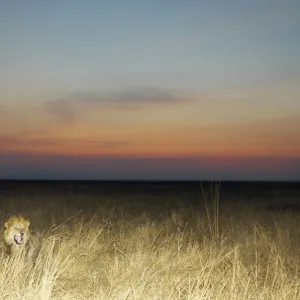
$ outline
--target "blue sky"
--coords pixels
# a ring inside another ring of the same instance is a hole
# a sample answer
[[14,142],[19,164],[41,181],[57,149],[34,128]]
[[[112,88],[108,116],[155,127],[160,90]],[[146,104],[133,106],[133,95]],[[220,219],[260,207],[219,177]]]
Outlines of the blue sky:
[[[2,164],[9,168],[4,158],[9,154],[26,156],[45,155],[44,165],[41,161],[39,169],[47,177],[48,164],[50,155],[90,157],[115,157],[147,159],[151,156],[169,158],[180,157],[177,170],[185,169],[183,178],[211,175],[213,171],[196,175],[194,171],[188,172],[191,156],[195,159],[212,156],[269,159],[270,154],[279,158],[298,159],[297,153],[300,142],[297,129],[300,112],[299,98],[300,94],[300,2],[292,0],[219,1],[28,1],[0,1],[0,112],[1,120],[0,141],[5,146],[2,150]],[[18,160],[13,164],[20,166],[15,173],[29,174],[30,170]],[[144,175],[142,167],[137,173],[132,172],[132,177],[147,177],[147,166]],[[298,177],[287,160],[286,173]],[[272,176],[272,171],[266,163],[265,176]],[[159,162],[151,175],[160,173]],[[222,170],[225,175],[227,166],[220,166],[216,174]],[[83,150],[85,144],[91,145],[88,151]],[[125,175],[129,168],[125,165],[122,169]],[[261,170],[250,171],[258,176]],[[96,149],[92,147],[95,143],[102,146]],[[182,157],[186,157],[186,168],[182,161]],[[171,176],[172,171],[167,171],[165,177]],[[84,176],[88,176],[87,166]],[[246,174],[242,169],[238,174]]]
[[46,1],[6,2],[1,4],[0,22],[2,46],[0,60],[2,67],[1,77],[4,87],[18,84],[48,90],[65,90],[77,88],[80,83],[81,89],[114,87],[128,85],[161,85],[173,88],[213,89],[263,80],[270,80],[292,76],[299,72],[300,33],[300,5],[298,1],[278,1],[273,1]]

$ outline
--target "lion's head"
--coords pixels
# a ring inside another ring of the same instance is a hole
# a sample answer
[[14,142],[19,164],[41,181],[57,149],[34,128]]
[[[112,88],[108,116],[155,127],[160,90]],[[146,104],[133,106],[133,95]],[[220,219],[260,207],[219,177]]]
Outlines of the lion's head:
[[20,216],[11,216],[5,224],[6,229],[4,233],[4,238],[7,245],[13,247],[10,249],[14,252],[18,250],[21,246],[25,244],[28,237],[30,233],[30,229],[29,228],[30,224],[29,220],[24,219],[24,217]]

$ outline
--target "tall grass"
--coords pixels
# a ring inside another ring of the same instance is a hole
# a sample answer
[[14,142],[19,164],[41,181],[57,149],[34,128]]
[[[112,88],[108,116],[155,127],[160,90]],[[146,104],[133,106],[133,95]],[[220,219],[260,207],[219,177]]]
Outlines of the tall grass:
[[26,268],[24,257],[11,258],[6,255],[4,242],[1,238],[0,261],[0,299],[158,299],[188,299],[192,300],[233,299],[277,299],[283,300],[300,299],[300,287],[299,268],[300,264],[299,237],[300,219],[298,214],[290,212],[272,213],[245,202],[242,206],[230,207],[219,202],[219,187],[203,193],[204,206],[196,208],[191,206],[158,212],[158,207],[152,208],[150,203],[138,209],[132,204],[117,205],[113,203],[90,200],[97,204],[83,207],[83,203],[87,203],[88,199],[78,197],[72,206],[63,198],[54,200],[44,199],[37,201],[24,197],[16,198],[13,203],[8,199],[2,199],[0,219],[3,225],[9,214],[17,212],[31,219],[32,227],[41,231],[44,239],[42,250],[35,266],[30,269]]
[[208,221],[208,225],[210,230],[211,237],[215,240],[219,238],[220,231],[219,228],[219,207],[220,189],[220,185],[219,183],[217,184],[211,184],[208,190],[202,184],[201,187],[202,195],[205,206],[206,213]]

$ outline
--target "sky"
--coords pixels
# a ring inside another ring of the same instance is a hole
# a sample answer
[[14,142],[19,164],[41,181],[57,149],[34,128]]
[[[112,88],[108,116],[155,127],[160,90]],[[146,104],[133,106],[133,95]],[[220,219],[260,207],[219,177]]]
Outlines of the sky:
[[261,0],[245,1],[231,0],[193,1],[163,0],[91,1],[66,0],[28,1],[0,1],[0,178],[23,179],[205,180],[300,180],[300,0]]

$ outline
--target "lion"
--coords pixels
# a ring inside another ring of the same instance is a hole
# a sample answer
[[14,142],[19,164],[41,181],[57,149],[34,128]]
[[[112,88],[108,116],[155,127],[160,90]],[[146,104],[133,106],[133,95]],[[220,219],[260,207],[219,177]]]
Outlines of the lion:
[[34,264],[39,253],[41,249],[42,244],[42,240],[41,235],[37,232],[30,232],[30,221],[21,216],[17,216],[13,215],[15,216],[11,216],[5,224],[4,239],[8,247],[8,253],[11,255],[15,255],[22,252],[22,249],[26,249],[26,256],[25,256],[29,263]]

